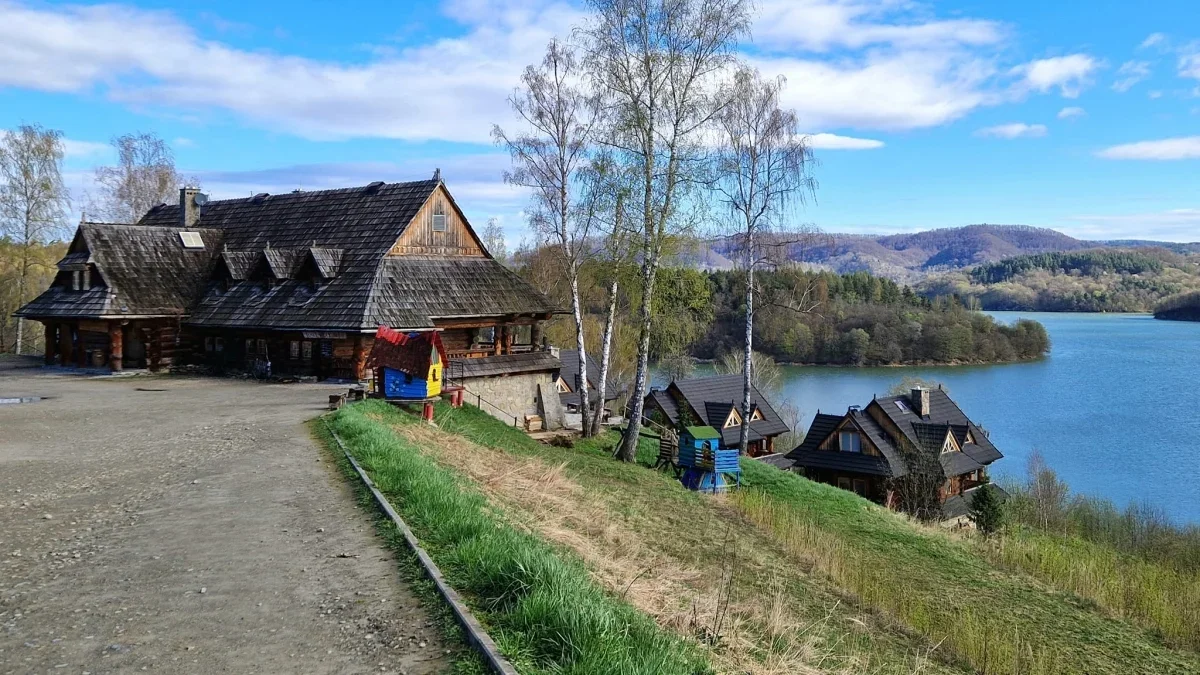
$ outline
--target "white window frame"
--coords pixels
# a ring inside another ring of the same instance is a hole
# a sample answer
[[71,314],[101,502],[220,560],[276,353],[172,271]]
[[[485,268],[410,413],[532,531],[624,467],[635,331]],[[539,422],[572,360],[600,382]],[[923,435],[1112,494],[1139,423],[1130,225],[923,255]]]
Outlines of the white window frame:
[[[862,440],[861,435],[856,431],[843,429],[839,433],[839,450],[843,452],[857,453],[862,454]],[[853,442],[847,444],[847,439],[853,439]],[[848,449],[847,445],[851,446]]]

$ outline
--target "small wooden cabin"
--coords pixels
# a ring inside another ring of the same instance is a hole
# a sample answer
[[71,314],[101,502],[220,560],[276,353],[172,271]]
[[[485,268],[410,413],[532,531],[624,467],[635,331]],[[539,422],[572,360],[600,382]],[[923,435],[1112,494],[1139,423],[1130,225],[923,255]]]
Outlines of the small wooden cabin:
[[374,369],[376,392],[388,399],[423,400],[438,397],[442,390],[445,353],[438,331],[420,331],[408,332],[398,331],[385,326],[380,326],[367,364]]

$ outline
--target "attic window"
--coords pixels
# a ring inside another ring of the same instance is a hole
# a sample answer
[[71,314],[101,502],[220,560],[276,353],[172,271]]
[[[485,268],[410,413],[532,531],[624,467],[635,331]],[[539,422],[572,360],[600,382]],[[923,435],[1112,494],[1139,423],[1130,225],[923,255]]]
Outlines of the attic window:
[[751,415],[751,422],[763,420],[764,418],[759,408],[755,408]]
[[729,428],[742,425],[742,419],[736,408],[732,408],[722,427]]
[[900,400],[895,401],[897,407],[899,408],[901,412],[910,412],[910,410],[904,402]]
[[433,214],[431,227],[434,232],[446,232],[446,218],[444,205],[440,202],[435,205]]
[[200,249],[205,247],[200,232],[190,231],[181,231],[179,234],[182,244],[185,249]]

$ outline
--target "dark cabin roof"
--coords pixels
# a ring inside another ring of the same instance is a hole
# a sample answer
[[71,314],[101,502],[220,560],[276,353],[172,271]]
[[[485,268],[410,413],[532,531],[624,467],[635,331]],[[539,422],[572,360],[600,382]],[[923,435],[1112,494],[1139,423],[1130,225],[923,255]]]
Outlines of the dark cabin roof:
[[[797,467],[839,470],[855,473],[885,476],[893,476],[892,457],[884,450],[884,456],[824,450],[818,448],[848,415],[856,429],[865,434],[876,447],[889,446],[882,428],[867,415],[858,410],[852,410],[845,416],[831,415],[818,413],[808,431],[802,444],[786,455]],[[904,465],[901,461],[898,465],[902,470]]]
[[[579,391],[575,390],[577,377],[579,373],[578,349],[561,349],[559,355],[562,366],[559,372],[559,376],[573,391],[560,393],[560,399],[564,405],[580,405],[581,399]],[[589,353],[586,357],[587,363],[587,377],[591,393],[590,398],[591,402],[596,402],[596,394],[594,390],[600,379],[600,369]],[[610,379],[605,388],[605,402],[614,400],[619,396]]]
[[[740,439],[740,426],[722,428],[730,410],[734,407],[740,408],[743,391],[743,380],[740,374],[733,375],[674,380],[665,391],[651,390],[650,400],[657,403],[674,427],[680,424],[680,413],[678,404],[673,400],[664,405],[664,399],[672,399],[674,394],[687,403],[695,416],[704,423],[721,431],[723,447],[736,447]],[[751,442],[785,433],[790,429],[766,399],[752,386],[751,405],[762,412],[763,419],[751,422],[749,438]]]
[[[279,329],[369,330],[381,324],[408,330],[433,328],[433,318],[542,314],[560,311],[545,296],[489,256],[441,258],[385,255],[440,184],[438,179],[339,189],[210,201],[202,207],[201,224],[224,232],[225,262],[235,283],[226,289],[210,288],[193,308],[189,323],[210,326]],[[179,204],[160,205],[144,215],[140,225],[176,225],[180,220]],[[278,282],[265,288],[253,278],[263,262]],[[297,279],[310,264],[321,279]]]
[[[945,476],[958,476],[980,469],[1003,456],[982,431],[972,423],[943,390],[930,390],[930,413],[923,417],[915,414],[909,396],[903,395],[876,399],[868,407],[878,405],[886,417],[891,420],[912,446],[937,456]],[[787,455],[798,466],[835,469],[897,477],[907,474],[909,469],[897,441],[866,411],[853,408],[843,416],[818,415],[801,445]],[[869,455],[817,450],[819,446],[847,417],[881,453],[882,457],[873,458]],[[948,434],[954,437],[963,452],[941,452]],[[964,443],[969,431],[976,443]]]
[[[19,315],[32,318],[51,317],[92,318],[150,316],[179,316],[185,314],[207,279],[215,253],[221,247],[223,231],[208,228],[154,227],[135,225],[83,222],[79,226],[67,254],[59,264],[60,268],[70,269],[89,262],[94,263],[105,285],[79,291],[71,291],[70,272],[62,272],[50,288],[18,311]],[[185,248],[179,236],[182,231],[199,232],[205,247],[196,249]]]
[[[967,516],[975,497],[982,486],[978,486],[966,490],[961,494],[952,496],[946,499],[942,506],[942,517],[947,520]],[[996,498],[1003,503],[1011,496],[999,486],[993,483],[988,483]]]

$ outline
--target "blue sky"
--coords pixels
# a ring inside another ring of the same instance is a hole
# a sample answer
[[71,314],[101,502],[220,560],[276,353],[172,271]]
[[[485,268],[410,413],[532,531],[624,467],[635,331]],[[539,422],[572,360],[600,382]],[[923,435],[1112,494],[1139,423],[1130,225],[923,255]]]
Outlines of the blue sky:
[[[1058,2],[1033,1],[760,0],[753,38],[741,47],[744,56],[766,74],[787,76],[786,104],[795,108],[817,151],[818,200],[799,215],[829,232],[895,232],[987,222],[1045,225],[1085,238],[1151,238],[1200,241],[1200,15],[1193,0]],[[96,5],[0,0],[0,128],[33,121],[66,133],[68,183],[81,203],[95,166],[113,161],[107,140],[128,131],[153,131],[172,143],[180,169],[217,198],[428,177],[437,166],[476,225],[498,216],[512,245],[528,235],[520,216],[526,197],[500,180],[508,158],[488,141],[491,124],[513,125],[506,101],[524,65],[537,61],[551,36],[565,36],[585,18],[577,4],[553,0],[460,0],[380,3],[232,2],[136,2]]]

